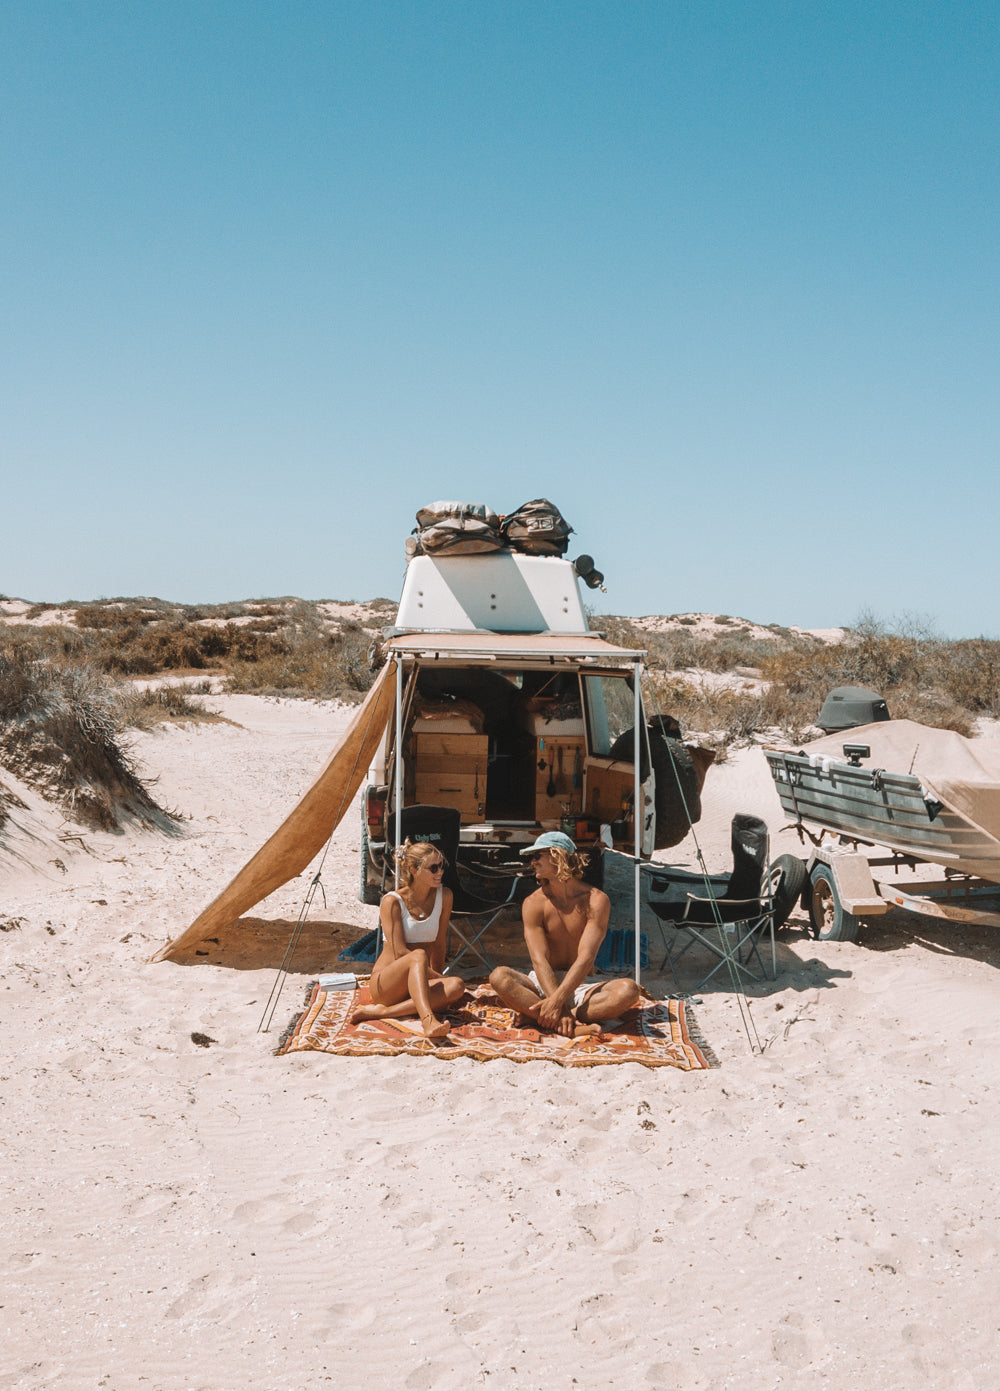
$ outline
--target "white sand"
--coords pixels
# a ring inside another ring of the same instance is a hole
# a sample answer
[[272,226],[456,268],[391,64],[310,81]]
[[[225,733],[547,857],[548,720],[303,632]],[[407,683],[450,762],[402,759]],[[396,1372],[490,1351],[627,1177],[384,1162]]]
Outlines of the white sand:
[[[880,920],[856,945],[812,942],[797,915],[780,940],[780,980],[759,990],[752,1012],[766,1052],[750,1053],[732,993],[708,990],[696,1016],[723,1067],[701,1074],[623,1066],[570,1072],[548,1065],[271,1055],[316,966],[334,964],[335,942],[374,923],[375,911],[357,903],[357,818],[351,814],[334,839],[324,876],[327,901],[286,986],[271,1035],[255,1032],[275,973],[252,963],[280,951],[288,931],[265,923],[294,917],[307,879],[296,880],[256,911],[256,957],[231,966],[146,964],[150,953],[196,914],[300,797],[347,718],[341,708],[243,697],[209,698],[234,723],[167,729],[139,743],[162,800],[190,815],[187,837],[85,835],[86,853],[37,799],[21,817],[43,839],[19,842],[39,867],[8,864],[0,883],[0,920],[24,919],[1,935],[4,1153],[0,1235],[0,1387],[76,1391],[301,1391],[305,1388],[606,1388],[996,1389],[998,1225],[994,1200],[999,1067],[995,934],[939,928],[927,919]],[[726,868],[731,811],[760,810],[776,832],[782,821],[759,751],[749,751],[710,773],[700,834],[711,868]],[[628,874],[612,875],[619,923],[627,921]]]

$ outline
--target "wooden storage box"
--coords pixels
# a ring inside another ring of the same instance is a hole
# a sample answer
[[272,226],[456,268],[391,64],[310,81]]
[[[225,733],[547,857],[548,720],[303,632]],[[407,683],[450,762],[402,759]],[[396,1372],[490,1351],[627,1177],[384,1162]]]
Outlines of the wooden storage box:
[[420,803],[453,807],[459,810],[463,824],[483,820],[485,812],[488,752],[488,737],[483,735],[420,732],[413,737],[411,760],[414,770],[414,788],[416,801]]

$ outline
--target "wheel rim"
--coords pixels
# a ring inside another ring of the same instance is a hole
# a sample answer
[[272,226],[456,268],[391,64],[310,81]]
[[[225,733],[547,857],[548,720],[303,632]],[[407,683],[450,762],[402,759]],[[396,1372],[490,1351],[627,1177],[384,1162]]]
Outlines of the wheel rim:
[[812,892],[813,920],[821,934],[830,932],[835,926],[835,904],[832,887],[827,880],[820,878],[814,882]]

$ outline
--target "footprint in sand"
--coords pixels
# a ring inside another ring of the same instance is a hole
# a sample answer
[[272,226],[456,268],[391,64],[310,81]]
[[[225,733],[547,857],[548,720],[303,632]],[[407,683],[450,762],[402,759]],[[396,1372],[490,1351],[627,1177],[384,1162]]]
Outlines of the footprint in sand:
[[451,1364],[442,1363],[424,1362],[415,1368],[405,1379],[402,1384],[409,1391],[434,1391],[438,1387],[444,1385],[453,1378],[455,1369]]
[[330,1328],[339,1333],[357,1333],[372,1327],[376,1320],[378,1312],[376,1306],[371,1303],[357,1305],[345,1303],[339,1303],[327,1307],[325,1311],[330,1320]]
[[309,1211],[302,1211],[285,1220],[282,1224],[283,1229],[295,1235],[318,1234],[325,1229],[325,1224]]
[[272,1194],[262,1199],[245,1201],[234,1209],[233,1218],[243,1226],[255,1226],[266,1223],[279,1221],[288,1208],[288,1201],[282,1194]]
[[212,1271],[190,1282],[184,1292],[172,1302],[166,1311],[166,1318],[183,1318],[192,1314],[210,1315],[214,1318],[229,1312],[235,1307],[232,1299],[219,1298],[226,1285],[225,1277],[218,1272]]
[[828,1345],[824,1329],[816,1321],[798,1313],[788,1313],[772,1332],[772,1349],[775,1359],[784,1365],[793,1369],[803,1369],[815,1361],[825,1353]]
[[640,1237],[640,1221],[637,1202],[634,1197],[621,1193],[614,1203],[584,1204],[574,1207],[570,1214],[571,1220],[579,1230],[583,1239],[589,1238],[601,1249],[610,1253],[626,1255],[636,1251]]

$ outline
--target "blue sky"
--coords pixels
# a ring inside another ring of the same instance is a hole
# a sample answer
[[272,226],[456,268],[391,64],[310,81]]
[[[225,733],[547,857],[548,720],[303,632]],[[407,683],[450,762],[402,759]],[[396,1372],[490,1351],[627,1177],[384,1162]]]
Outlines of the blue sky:
[[422,3],[9,0],[0,9],[0,468],[5,522],[0,591],[37,600],[144,594],[195,602],[281,594],[354,599],[399,593],[405,538],[422,503],[464,497],[506,511],[539,494],[557,501],[609,579],[605,610],[635,614],[702,610],[818,627],[853,621],[860,611],[929,616],[946,635],[999,634],[996,538],[1000,420],[1000,14],[992,3],[712,3]]

